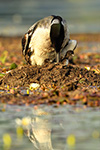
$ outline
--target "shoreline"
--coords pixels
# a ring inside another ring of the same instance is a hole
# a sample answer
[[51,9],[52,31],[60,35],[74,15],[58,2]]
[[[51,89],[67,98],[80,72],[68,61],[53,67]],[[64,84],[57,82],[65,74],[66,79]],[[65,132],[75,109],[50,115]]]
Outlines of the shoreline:
[[[70,38],[73,39],[73,38],[80,41],[100,41],[100,33],[72,33],[71,35],[70,33]],[[14,38],[18,38],[21,39],[22,38],[24,34],[22,35],[20,35],[16,36],[18,35],[14,36],[10,36],[6,35],[8,36],[4,35],[0,35],[0,39],[3,38],[7,39],[8,38],[12,38],[10,39]]]

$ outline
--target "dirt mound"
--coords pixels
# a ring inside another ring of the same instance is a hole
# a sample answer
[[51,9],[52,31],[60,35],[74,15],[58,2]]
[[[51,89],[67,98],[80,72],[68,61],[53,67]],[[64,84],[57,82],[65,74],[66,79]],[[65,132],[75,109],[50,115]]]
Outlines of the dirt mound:
[[[66,66],[60,63],[61,64],[45,64],[45,65],[41,67],[37,66],[32,66],[26,65],[18,69],[18,68],[13,70],[7,74],[1,79],[0,83],[0,87],[4,88],[9,94],[3,94],[0,96],[0,100],[2,103],[15,104],[20,105],[27,104],[25,105],[34,104],[62,104],[67,104],[76,105],[77,103],[82,104],[89,106],[95,107],[100,106],[100,94],[99,90],[100,80],[100,74],[98,74],[93,71],[88,71],[87,69],[79,67],[76,65],[70,65]],[[33,82],[41,84],[40,85],[40,89],[38,90],[33,90],[31,94],[28,94],[22,93],[21,88],[22,86],[22,89],[28,89],[25,87],[29,87],[30,83],[35,83]],[[12,91],[12,87],[18,87],[13,90]],[[5,88],[8,87],[5,85],[9,85],[9,89]],[[98,91],[97,89],[98,86]]]
[[[75,89],[79,86],[86,86],[91,85],[96,86],[100,84],[100,75],[95,73],[94,71],[88,71],[87,69],[83,68],[79,68],[78,66],[74,65],[69,65],[67,66],[60,63],[61,64],[46,64],[43,66],[42,67],[38,66],[34,66],[26,65],[24,66],[19,69],[15,69],[5,75],[4,78],[2,78],[0,82],[0,86],[3,86],[8,85],[11,87],[16,87],[18,86],[23,87],[27,87],[31,84],[29,83],[39,83],[40,85],[51,86],[55,85],[56,86],[69,86],[73,91],[74,87]],[[71,84],[71,88],[70,86]]]

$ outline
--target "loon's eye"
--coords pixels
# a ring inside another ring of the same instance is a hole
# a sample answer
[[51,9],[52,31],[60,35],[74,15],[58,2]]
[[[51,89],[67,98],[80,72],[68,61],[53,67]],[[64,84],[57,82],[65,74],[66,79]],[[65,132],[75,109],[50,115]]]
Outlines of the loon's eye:
[[54,19],[52,22],[52,24],[59,24],[59,20],[58,19]]

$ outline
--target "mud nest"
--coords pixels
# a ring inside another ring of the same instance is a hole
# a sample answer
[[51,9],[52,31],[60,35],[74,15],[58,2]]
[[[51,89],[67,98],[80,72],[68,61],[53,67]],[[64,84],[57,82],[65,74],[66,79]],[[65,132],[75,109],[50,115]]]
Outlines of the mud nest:
[[93,71],[88,71],[87,69],[78,67],[79,66],[73,65],[69,65],[67,66],[60,63],[61,64],[46,64],[43,66],[34,66],[26,65],[20,68],[15,69],[5,75],[0,81],[0,86],[3,87],[7,85],[8,85],[11,87],[18,87],[16,86],[23,87],[27,87],[31,84],[29,83],[38,83],[41,85],[50,86],[48,85],[54,86],[52,85],[59,86],[67,86],[71,84],[72,85],[76,88],[79,86],[88,86],[88,85],[92,86],[96,86],[100,85],[100,74],[97,74]]

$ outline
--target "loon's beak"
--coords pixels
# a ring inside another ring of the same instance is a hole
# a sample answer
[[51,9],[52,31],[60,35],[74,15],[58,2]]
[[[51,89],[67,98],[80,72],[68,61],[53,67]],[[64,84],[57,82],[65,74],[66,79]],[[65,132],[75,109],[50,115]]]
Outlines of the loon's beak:
[[58,64],[60,61],[60,52],[56,52],[56,60]]

